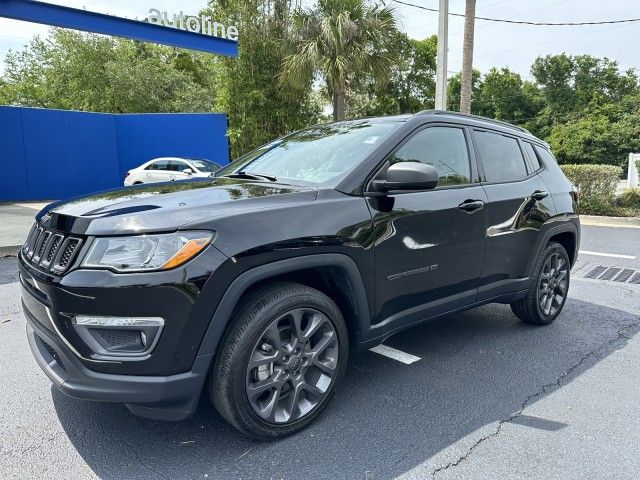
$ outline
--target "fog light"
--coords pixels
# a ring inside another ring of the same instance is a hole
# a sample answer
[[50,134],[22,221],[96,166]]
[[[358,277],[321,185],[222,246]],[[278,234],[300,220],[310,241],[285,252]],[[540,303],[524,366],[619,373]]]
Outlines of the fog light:
[[90,349],[99,357],[119,356],[118,357],[147,355],[153,350],[160,336],[164,323],[164,319],[159,317],[133,317],[77,315],[72,320],[74,329]]

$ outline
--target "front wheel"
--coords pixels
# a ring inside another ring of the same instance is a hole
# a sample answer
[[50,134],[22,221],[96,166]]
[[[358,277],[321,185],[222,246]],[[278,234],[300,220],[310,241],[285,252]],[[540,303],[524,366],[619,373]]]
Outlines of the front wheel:
[[348,335],[342,314],[336,304],[322,292],[303,285],[279,283],[260,290],[247,298],[240,307],[233,319],[231,328],[225,337],[209,379],[209,392],[216,408],[222,416],[243,433],[259,439],[275,438],[295,433],[313,422],[326,407],[345,371],[348,354]]
[[524,322],[539,325],[546,325],[551,323],[560,313],[566,301],[570,282],[570,262],[567,252],[561,244],[554,242],[549,242],[545,248],[533,271],[535,275],[526,297],[516,302],[511,304],[512,311]]

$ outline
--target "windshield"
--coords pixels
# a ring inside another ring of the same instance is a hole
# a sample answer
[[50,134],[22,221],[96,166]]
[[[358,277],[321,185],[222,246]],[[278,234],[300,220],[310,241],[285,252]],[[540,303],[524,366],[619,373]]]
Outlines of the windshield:
[[189,160],[199,171],[204,172],[215,172],[221,168],[221,166],[213,162],[205,160]]
[[218,176],[241,173],[259,175],[267,175],[279,179],[291,179],[314,183],[321,183],[344,176],[358,164],[395,129],[400,125],[398,122],[384,121],[358,120],[317,126],[300,131],[264,146],[244,156],[218,172]]

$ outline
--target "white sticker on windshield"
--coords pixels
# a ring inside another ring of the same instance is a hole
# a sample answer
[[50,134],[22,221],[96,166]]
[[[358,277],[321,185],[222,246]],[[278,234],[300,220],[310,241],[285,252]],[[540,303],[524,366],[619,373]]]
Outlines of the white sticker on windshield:
[[377,136],[371,136],[367,138],[366,138],[363,143],[368,144],[375,144],[378,140],[381,137]]

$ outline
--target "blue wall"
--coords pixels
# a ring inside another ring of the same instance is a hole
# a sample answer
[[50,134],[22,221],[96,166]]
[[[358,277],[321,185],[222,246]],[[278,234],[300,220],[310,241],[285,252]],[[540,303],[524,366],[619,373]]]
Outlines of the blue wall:
[[2,174],[0,178],[0,200],[39,200],[62,199],[95,191],[121,186],[126,171],[152,158],[160,156],[182,156],[208,158],[222,164],[228,163],[227,117],[223,114],[108,114],[0,106],[0,163]]

